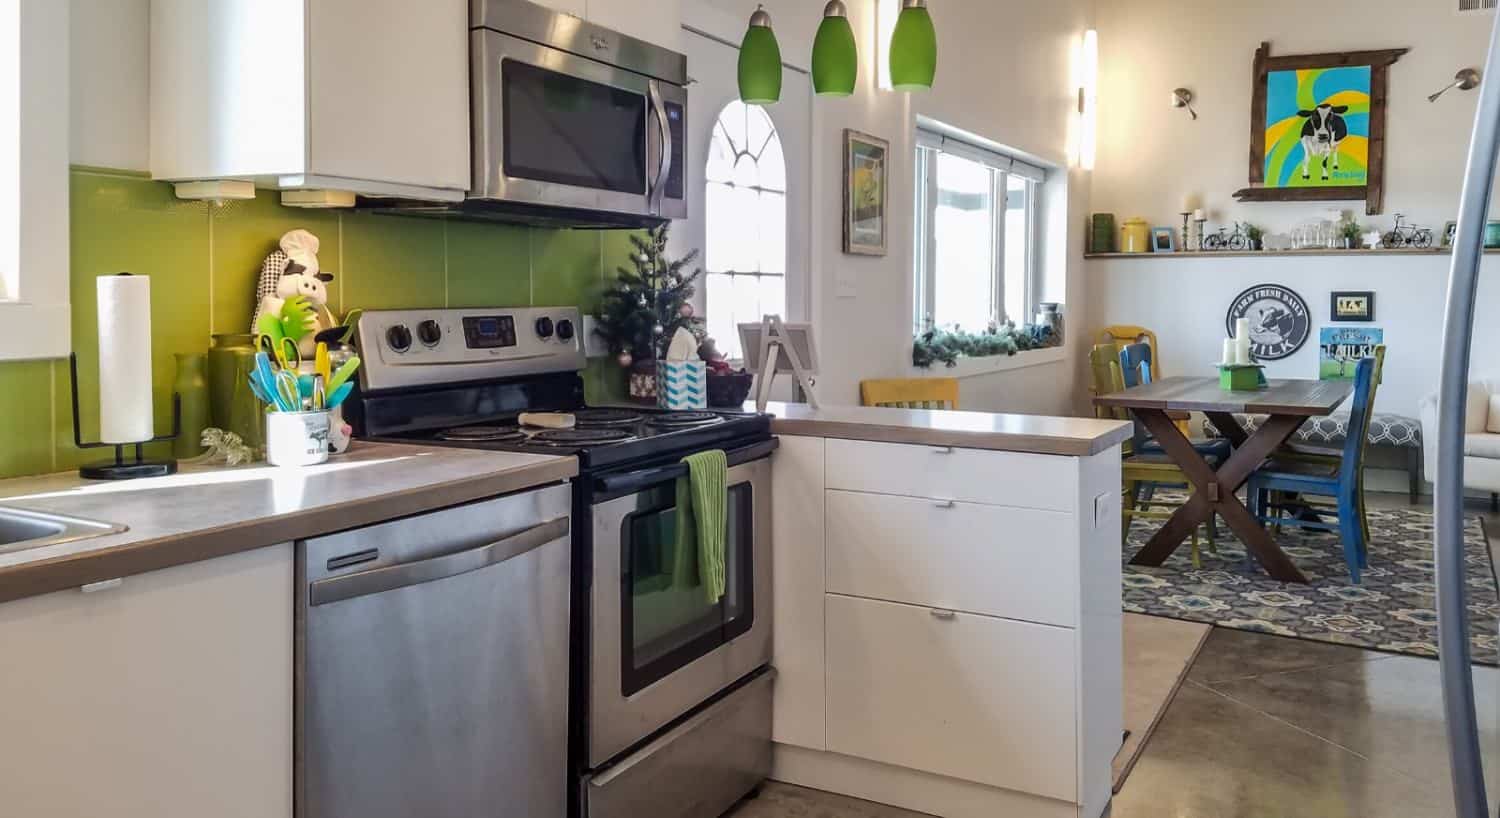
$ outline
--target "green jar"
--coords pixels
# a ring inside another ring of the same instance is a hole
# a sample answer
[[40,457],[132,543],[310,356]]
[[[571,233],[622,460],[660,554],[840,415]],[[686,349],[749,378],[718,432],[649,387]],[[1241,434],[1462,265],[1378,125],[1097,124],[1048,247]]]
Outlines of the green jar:
[[206,355],[202,353],[180,353],[175,355],[176,363],[176,375],[172,389],[180,401],[181,419],[180,433],[174,442],[174,455],[179,459],[189,459],[200,455],[203,451],[201,440],[204,429],[208,427],[211,421],[209,389],[206,374]]

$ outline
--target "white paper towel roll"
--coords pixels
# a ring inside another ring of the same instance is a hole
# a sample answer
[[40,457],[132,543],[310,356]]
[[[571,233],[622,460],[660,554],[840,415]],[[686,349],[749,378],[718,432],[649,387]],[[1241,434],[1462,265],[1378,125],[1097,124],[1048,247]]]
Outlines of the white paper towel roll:
[[100,440],[105,443],[120,444],[140,442],[152,438],[154,433],[152,394],[150,277],[122,274],[97,278],[99,369]]

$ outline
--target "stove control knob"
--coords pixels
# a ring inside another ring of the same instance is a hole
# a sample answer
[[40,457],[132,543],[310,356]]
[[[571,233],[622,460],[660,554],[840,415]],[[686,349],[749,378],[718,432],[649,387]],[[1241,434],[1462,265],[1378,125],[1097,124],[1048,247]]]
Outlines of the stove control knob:
[[409,350],[412,344],[413,338],[411,331],[404,325],[397,324],[390,327],[386,332],[386,340],[391,349],[399,353],[403,353]]
[[564,341],[568,341],[572,340],[575,334],[574,326],[571,320],[564,319],[557,322],[556,327],[556,334],[559,340]]
[[423,344],[429,347],[435,347],[440,341],[442,337],[442,330],[439,324],[434,320],[429,319],[421,322],[417,328],[417,336]]
[[552,337],[554,333],[554,324],[551,318],[547,317],[541,317],[536,320],[535,327],[536,334],[542,339],[546,339]]

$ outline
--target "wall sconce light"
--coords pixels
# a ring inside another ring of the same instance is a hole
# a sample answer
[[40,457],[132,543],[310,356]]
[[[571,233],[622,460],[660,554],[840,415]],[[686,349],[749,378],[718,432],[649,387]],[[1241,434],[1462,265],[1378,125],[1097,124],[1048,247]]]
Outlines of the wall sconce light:
[[1429,103],[1434,103],[1450,90],[1457,89],[1466,91],[1474,89],[1480,84],[1481,78],[1480,72],[1472,68],[1464,68],[1456,73],[1453,82],[1428,97]]
[[1178,88],[1173,90],[1171,104],[1173,108],[1186,108],[1195,122],[1198,118],[1196,111],[1191,106],[1194,96],[1190,90],[1185,88]]
[[1090,172],[1094,169],[1097,145],[1097,124],[1098,44],[1098,33],[1091,29],[1084,32],[1079,57],[1079,67],[1078,110],[1080,118],[1079,126],[1078,157],[1080,167]]

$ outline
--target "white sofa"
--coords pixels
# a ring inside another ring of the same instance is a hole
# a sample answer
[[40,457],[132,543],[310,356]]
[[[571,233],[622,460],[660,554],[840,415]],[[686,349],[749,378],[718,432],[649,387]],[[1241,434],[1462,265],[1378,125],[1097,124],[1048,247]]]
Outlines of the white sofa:
[[[1490,492],[1492,505],[1500,504],[1500,376],[1478,380],[1470,383],[1465,415],[1465,486],[1469,489]],[[1426,443],[1424,462],[1426,476],[1429,482],[1434,480],[1437,469],[1437,395],[1432,395],[1423,400],[1420,407],[1420,418]]]

